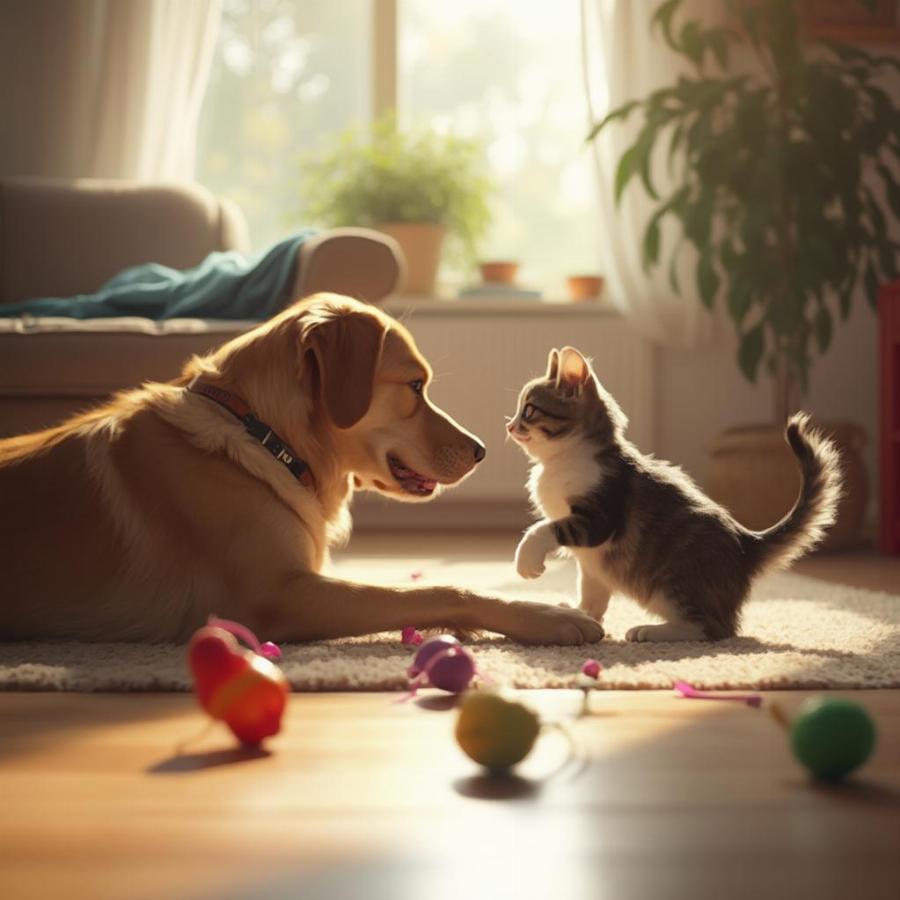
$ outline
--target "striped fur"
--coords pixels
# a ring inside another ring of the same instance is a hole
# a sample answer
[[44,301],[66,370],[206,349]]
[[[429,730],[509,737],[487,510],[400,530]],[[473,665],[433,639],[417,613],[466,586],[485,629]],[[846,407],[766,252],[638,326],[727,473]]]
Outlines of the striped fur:
[[[676,466],[644,455],[625,438],[626,419],[612,397],[600,385],[583,356],[571,348],[551,352],[546,375],[524,386],[516,415],[507,429],[534,462],[529,485],[534,503],[543,519],[527,531],[516,553],[517,568],[523,577],[539,577],[547,554],[562,547],[574,554],[580,569],[581,607],[601,618],[612,591],[624,593],[665,620],[664,624],[634,628],[627,635],[632,640],[686,640],[726,638],[738,631],[740,611],[755,576],[764,570],[785,566],[816,545],[834,519],[841,488],[839,454],[832,443],[810,427],[806,414],[796,414],[787,425],[786,438],[801,466],[803,485],[795,507],[777,524],[762,532],[749,531],[707,496]],[[595,472],[591,483],[584,476]]]
[[833,523],[842,491],[840,456],[833,443],[810,425],[810,417],[804,413],[797,413],[789,420],[785,434],[786,440],[800,463],[802,476],[802,488],[794,507],[780,522],[761,532],[749,532],[746,538],[748,555],[756,557],[757,570],[785,567],[817,545],[823,538],[829,526]]

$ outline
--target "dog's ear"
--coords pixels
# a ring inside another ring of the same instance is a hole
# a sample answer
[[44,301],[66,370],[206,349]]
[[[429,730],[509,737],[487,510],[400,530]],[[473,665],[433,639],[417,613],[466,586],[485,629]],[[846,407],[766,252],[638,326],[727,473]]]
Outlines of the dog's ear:
[[558,375],[560,355],[558,349],[551,349],[548,358],[547,369],[545,377],[548,380],[556,382]]
[[592,379],[590,367],[586,359],[577,349],[567,346],[560,351],[558,369],[556,377],[557,387],[562,387],[575,393]]
[[305,328],[302,339],[305,355],[313,357],[317,371],[319,396],[330,419],[339,428],[348,429],[362,419],[371,405],[375,376],[381,357],[385,333],[384,326],[376,316],[361,312],[337,312],[333,315],[322,317]]

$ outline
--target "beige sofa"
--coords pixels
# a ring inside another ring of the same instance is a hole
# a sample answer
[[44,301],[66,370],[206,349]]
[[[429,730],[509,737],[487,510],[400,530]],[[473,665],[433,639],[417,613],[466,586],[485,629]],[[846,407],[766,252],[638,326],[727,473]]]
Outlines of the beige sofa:
[[[190,268],[215,250],[247,250],[249,243],[245,219],[237,207],[198,186],[149,185],[104,181],[65,181],[21,177],[0,179],[0,303],[12,303],[36,297],[91,293],[122,268],[153,261],[178,269]],[[158,322],[136,318],[78,320],[62,318],[0,318],[0,437],[45,427],[122,389],[149,380],[172,379],[190,354],[202,353],[257,323],[219,320],[175,319]],[[339,229],[319,234],[301,247],[293,288],[284,303],[319,290],[337,291],[377,304],[397,288],[403,265],[399,248],[389,237],[364,229]]]

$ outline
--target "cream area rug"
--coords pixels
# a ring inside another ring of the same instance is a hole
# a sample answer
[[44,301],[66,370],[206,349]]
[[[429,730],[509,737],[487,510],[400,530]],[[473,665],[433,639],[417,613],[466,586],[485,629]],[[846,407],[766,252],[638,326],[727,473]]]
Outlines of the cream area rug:
[[[627,598],[613,597],[605,622],[607,637],[599,644],[580,647],[525,647],[494,636],[470,643],[480,672],[497,685],[519,688],[574,687],[583,661],[592,656],[604,666],[599,688],[616,689],[668,688],[680,678],[702,688],[725,689],[832,688],[839,689],[900,687],[900,597],[832,584],[786,573],[761,579],[745,609],[742,635],[718,643],[634,644],[623,642],[628,627],[653,620]],[[191,689],[182,646],[160,645],[55,643],[0,643],[0,689],[83,691],[185,691]],[[408,558],[358,555],[339,561],[333,573],[354,580],[407,585],[449,583],[520,599],[574,602],[575,572],[572,562],[554,560],[541,580],[527,583],[518,579],[509,560],[480,556],[466,559],[435,556],[412,563]],[[367,638],[283,646],[282,668],[296,690],[402,690],[407,687],[405,672],[415,649],[401,643],[399,634],[383,634]]]

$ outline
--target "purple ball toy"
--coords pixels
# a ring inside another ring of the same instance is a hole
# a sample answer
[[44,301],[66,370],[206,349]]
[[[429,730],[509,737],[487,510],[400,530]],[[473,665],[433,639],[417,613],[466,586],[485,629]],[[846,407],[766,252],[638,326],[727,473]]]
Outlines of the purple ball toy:
[[411,679],[427,680],[432,686],[453,693],[459,693],[465,690],[476,673],[475,661],[471,653],[452,635],[441,635],[424,642],[417,652],[412,664],[406,672]]
[[426,671],[433,657],[450,649],[462,646],[456,637],[446,634],[431,638],[421,644],[412,662],[407,671],[409,677],[414,678]]

